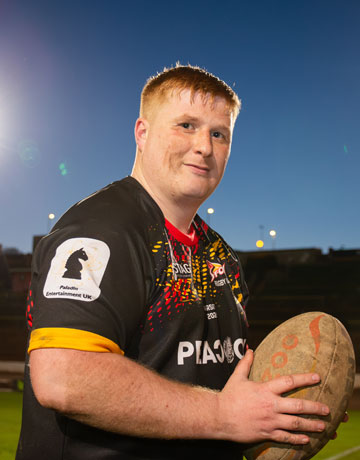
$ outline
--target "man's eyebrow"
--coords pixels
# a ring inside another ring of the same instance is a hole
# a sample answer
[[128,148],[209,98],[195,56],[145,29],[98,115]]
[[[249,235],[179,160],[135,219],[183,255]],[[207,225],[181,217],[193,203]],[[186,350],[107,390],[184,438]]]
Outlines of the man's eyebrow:
[[[186,119],[186,122],[197,122],[201,119],[199,117],[195,117],[192,115],[185,113],[182,114],[174,118],[174,122],[184,122]],[[220,124],[218,125],[215,124],[212,130],[214,131],[218,130],[220,131],[224,131],[230,135],[231,131],[227,125]]]
[[199,118],[189,114],[185,113],[182,114],[174,118],[174,121],[183,121],[185,118],[187,121],[194,122],[199,121]]

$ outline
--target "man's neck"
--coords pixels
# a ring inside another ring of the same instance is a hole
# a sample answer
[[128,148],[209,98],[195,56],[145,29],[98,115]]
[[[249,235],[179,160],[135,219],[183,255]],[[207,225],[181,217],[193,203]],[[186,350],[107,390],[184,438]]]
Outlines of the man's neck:
[[185,234],[189,234],[191,230],[191,224],[196,213],[196,211],[191,213],[181,212],[184,211],[180,206],[175,207],[175,209],[171,209],[171,206],[167,206],[165,210],[162,206],[158,203],[157,203],[161,209],[166,219],[175,227],[180,231]]
[[199,206],[191,200],[184,199],[180,203],[166,197],[152,189],[147,183],[144,177],[135,170],[133,170],[131,176],[133,177],[141,184],[154,200],[160,208],[163,213],[165,218],[174,226],[183,233],[188,234],[190,231],[191,224]]

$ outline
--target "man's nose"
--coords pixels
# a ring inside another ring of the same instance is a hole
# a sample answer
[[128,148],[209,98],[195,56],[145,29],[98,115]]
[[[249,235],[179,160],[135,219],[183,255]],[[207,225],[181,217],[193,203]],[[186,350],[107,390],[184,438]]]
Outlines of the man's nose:
[[210,132],[206,130],[200,130],[196,133],[195,140],[195,144],[194,146],[196,153],[200,153],[204,156],[208,156],[212,154],[213,152],[212,136]]

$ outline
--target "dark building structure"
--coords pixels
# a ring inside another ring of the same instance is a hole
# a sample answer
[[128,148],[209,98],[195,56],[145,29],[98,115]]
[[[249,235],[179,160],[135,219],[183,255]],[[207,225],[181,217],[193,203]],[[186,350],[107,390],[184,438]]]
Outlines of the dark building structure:
[[26,299],[30,282],[32,254],[23,254],[15,249],[9,249],[4,251],[0,244],[0,335],[2,343],[0,350],[0,361],[24,361],[27,332],[25,321],[25,317]]
[[237,252],[243,264],[250,293],[250,298],[248,306],[248,318],[250,325],[250,342],[252,347],[257,346],[264,337],[279,324],[293,316],[310,311],[321,311],[332,315],[339,319],[346,327],[353,341],[357,360],[357,369],[360,370],[360,352],[359,348],[360,338],[360,250],[329,250],[328,254],[323,254],[319,248],[306,249],[245,252]]
[[[360,368],[360,355],[359,351],[360,335],[360,249],[348,250],[330,250],[326,255],[318,248],[244,252],[237,251],[243,265],[250,292],[250,298],[247,311],[250,328],[250,344],[254,349],[268,333],[282,322],[295,315],[309,311],[322,311],[333,315],[345,325],[353,341],[356,352],[358,373]],[[5,253],[0,249],[0,335],[4,344],[0,351],[0,360],[9,360],[20,361],[24,360],[26,337],[25,314],[27,291],[30,279],[31,254]],[[40,238],[34,236],[34,248]]]

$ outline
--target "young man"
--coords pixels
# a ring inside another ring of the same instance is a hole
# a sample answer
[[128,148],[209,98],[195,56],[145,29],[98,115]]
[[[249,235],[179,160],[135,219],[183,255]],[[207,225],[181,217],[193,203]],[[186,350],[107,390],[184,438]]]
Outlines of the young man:
[[62,217],[49,235],[42,240],[35,252],[28,311],[30,361],[26,368],[23,421],[17,459],[170,459],[199,454],[212,458],[241,459],[242,443],[270,440],[300,444],[306,443],[309,437],[299,432],[322,431],[325,423],[315,418],[304,418],[296,414],[328,415],[328,408],[323,404],[280,397],[282,393],[320,381],[317,374],[296,375],[277,379],[267,383],[251,383],[247,378],[252,362],[252,351],[247,350],[245,305],[247,300],[247,289],[239,262],[227,244],[196,215],[198,208],[214,190],[222,178],[230,152],[232,134],[240,103],[235,93],[225,83],[203,70],[189,66],[176,66],[150,79],[142,92],[140,116],[135,125],[136,157],[132,176],[112,184],[77,204]]

